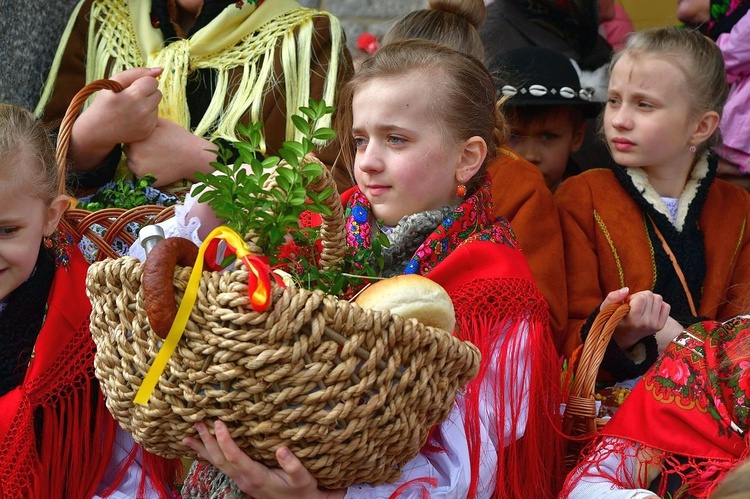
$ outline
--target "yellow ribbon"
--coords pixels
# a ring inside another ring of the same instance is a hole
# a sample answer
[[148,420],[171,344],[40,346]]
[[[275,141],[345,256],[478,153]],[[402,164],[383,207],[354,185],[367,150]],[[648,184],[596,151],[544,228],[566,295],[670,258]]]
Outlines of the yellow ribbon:
[[134,403],[141,405],[146,405],[155,387],[178,343],[181,338],[196,300],[204,262],[204,254],[211,241],[216,238],[224,239],[236,249],[237,258],[246,257],[249,253],[241,236],[228,227],[220,226],[213,230],[201,245],[182,300],[179,307],[174,321],[167,336],[135,396]]

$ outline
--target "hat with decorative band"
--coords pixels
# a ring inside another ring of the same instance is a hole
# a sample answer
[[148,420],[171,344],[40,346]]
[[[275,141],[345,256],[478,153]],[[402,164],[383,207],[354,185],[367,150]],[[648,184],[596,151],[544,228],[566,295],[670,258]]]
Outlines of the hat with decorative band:
[[593,100],[594,88],[581,87],[579,75],[573,62],[564,55],[554,50],[541,47],[530,46],[515,49],[499,54],[493,58],[489,65],[499,97],[505,96],[510,97],[504,105],[517,107],[524,106],[559,106],[570,105],[582,108],[585,117],[596,117],[604,104]]

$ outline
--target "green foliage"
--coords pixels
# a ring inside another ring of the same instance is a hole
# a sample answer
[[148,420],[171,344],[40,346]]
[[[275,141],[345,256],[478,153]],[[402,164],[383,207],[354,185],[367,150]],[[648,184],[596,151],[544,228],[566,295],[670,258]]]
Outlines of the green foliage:
[[[95,211],[107,208],[119,208],[130,209],[147,204],[147,188],[151,186],[156,180],[153,175],[148,174],[139,179],[137,178],[132,181],[122,179],[113,181],[111,187],[98,190],[87,202],[79,203],[78,207],[90,211]],[[175,203],[173,202],[166,202],[165,207]]]
[[[310,98],[309,105],[300,108],[301,115],[292,116],[292,122],[303,136],[302,141],[284,141],[278,155],[261,159],[258,154],[261,138],[262,123],[238,126],[238,134],[242,139],[231,144],[236,152],[236,159],[232,162],[233,150],[219,144],[216,162],[210,163],[219,174],[195,173],[202,185],[195,189],[199,201],[208,203],[218,218],[235,231],[247,238],[252,237],[254,242],[269,259],[272,267],[281,266],[288,269],[295,280],[308,289],[321,289],[337,295],[349,289],[352,283],[363,281],[356,275],[375,276],[382,268],[381,248],[388,238],[378,238],[370,251],[349,254],[336,267],[322,271],[315,265],[319,255],[319,229],[299,227],[300,215],[306,211],[327,215],[332,214],[325,202],[335,192],[329,187],[319,193],[312,191],[312,185],[319,181],[323,173],[321,164],[303,160],[315,147],[313,140],[327,141],[335,137],[335,133],[331,128],[319,126],[320,119],[333,112],[333,108]],[[274,169],[277,174],[269,190],[268,183]]]
[[[279,157],[271,156],[261,160],[257,154],[261,140],[261,123],[255,123],[248,126],[238,125],[238,135],[247,139],[231,143],[239,155],[231,165],[232,150],[220,145],[217,161],[210,164],[222,175],[196,173],[197,179],[204,184],[196,188],[196,194],[200,194],[199,201],[209,203],[218,218],[244,237],[250,235],[256,238],[254,242],[274,265],[278,248],[287,240],[289,234],[297,228],[300,215],[307,210],[315,213],[330,214],[330,210],[323,202],[334,193],[330,188],[319,194],[311,192],[311,185],[318,181],[322,174],[322,166],[313,162],[304,163],[303,158],[314,150],[313,137],[333,137],[333,129],[318,126],[319,120],[333,111],[332,107],[310,100],[310,106],[301,108],[307,119],[294,115],[293,122],[304,136],[301,142],[285,141],[279,151]],[[266,185],[274,168],[277,173],[274,186],[269,190]]]
[[[346,297],[353,295],[359,288],[378,276],[384,267],[382,248],[388,247],[390,243],[386,235],[381,232],[374,233],[370,249],[356,251],[351,248],[336,265],[324,270],[318,268],[314,263],[317,256],[315,243],[319,236],[319,231],[317,229],[296,235],[295,242],[299,252],[295,257],[282,259],[292,271],[292,277],[302,287],[309,289],[319,289],[329,294]],[[299,258],[299,255],[312,254],[313,258]]]

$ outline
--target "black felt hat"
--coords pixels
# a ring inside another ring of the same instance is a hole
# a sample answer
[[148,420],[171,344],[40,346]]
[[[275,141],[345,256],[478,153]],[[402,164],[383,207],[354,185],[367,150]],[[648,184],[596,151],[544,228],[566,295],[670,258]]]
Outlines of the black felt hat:
[[603,102],[592,101],[593,88],[581,88],[579,75],[572,61],[557,51],[541,47],[531,46],[514,49],[498,54],[489,64],[489,70],[492,72],[498,96],[509,96],[505,106],[580,106],[586,118],[597,116],[603,106]]

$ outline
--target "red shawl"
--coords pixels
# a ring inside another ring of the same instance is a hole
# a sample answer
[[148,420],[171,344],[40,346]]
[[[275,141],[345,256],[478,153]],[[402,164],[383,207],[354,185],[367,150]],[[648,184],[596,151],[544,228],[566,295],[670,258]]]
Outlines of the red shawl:
[[[72,247],[56,272],[49,295],[47,315],[36,342],[33,356],[22,384],[0,398],[0,498],[87,498],[93,495],[103,476],[112,455],[116,423],[107,410],[95,379],[93,365],[95,346],[89,331],[90,303],[85,293],[85,278],[88,265],[77,250]],[[149,473],[161,483],[171,485],[176,467],[159,458],[144,456],[144,464],[157,466]],[[39,415],[42,419],[41,427],[34,427]]]
[[[489,186],[485,185],[456,208],[419,247],[406,268],[405,273],[420,273],[442,285],[453,299],[457,322],[455,334],[461,339],[474,343],[481,351],[483,360],[495,357],[498,363],[507,368],[496,370],[497,378],[490,381],[494,387],[494,402],[498,431],[513,435],[519,422],[521,393],[505,375],[515,376],[520,370],[519,362],[525,359],[530,370],[530,384],[519,388],[530,393],[528,416],[523,437],[504,448],[500,437],[495,498],[533,497],[537,498],[554,497],[560,476],[561,451],[556,412],[559,405],[557,389],[559,381],[558,365],[549,329],[549,314],[546,302],[535,285],[529,268],[507,220],[493,218]],[[479,459],[479,436],[480,386],[488,365],[483,361],[477,377],[465,389],[466,422],[472,473],[472,486],[469,497],[476,494]],[[346,206],[348,244],[355,246],[369,246],[369,204],[357,187],[344,193],[342,199]],[[529,328],[526,332],[526,358],[522,359],[517,355],[524,324]],[[507,410],[504,400],[519,401]]]
[[[669,492],[675,497],[708,497],[729,470],[748,454],[746,434],[750,420],[750,348],[750,316],[733,318],[723,323],[708,321],[691,326],[671,343],[662,356],[636,386],[626,401],[596,439],[582,463],[569,476],[562,497],[574,487],[580,478],[576,473],[599,474],[596,464],[614,452],[626,457],[634,457],[633,443],[662,451],[662,455],[640,462],[640,466],[654,466],[663,474],[657,493],[662,496]],[[606,477],[621,488],[648,488],[649,484],[638,483],[632,470],[625,469],[623,464],[615,474],[626,478]],[[683,485],[677,492],[667,490],[667,476],[679,477]]]

